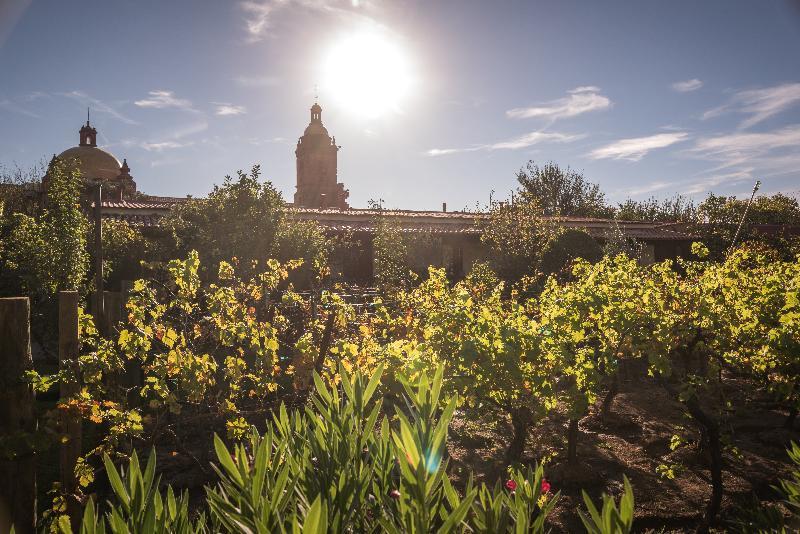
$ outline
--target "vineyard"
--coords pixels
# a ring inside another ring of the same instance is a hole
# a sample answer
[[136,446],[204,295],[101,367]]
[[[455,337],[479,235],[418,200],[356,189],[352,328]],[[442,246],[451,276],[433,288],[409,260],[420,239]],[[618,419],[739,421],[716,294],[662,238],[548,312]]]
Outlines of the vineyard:
[[[336,248],[353,250],[345,236],[327,236],[316,224],[289,219],[279,193],[254,172],[227,180],[206,198],[184,203],[148,237],[126,223],[96,217],[92,247],[78,173],[56,161],[50,168],[49,205],[24,207],[24,198],[9,199],[10,213],[0,215],[0,314],[0,367],[6,384],[0,393],[0,529],[18,532],[473,532],[792,531],[800,527],[800,451],[796,419],[800,405],[800,259],[795,242],[745,229],[738,247],[730,223],[711,224],[683,258],[645,262],[640,245],[622,235],[606,236],[603,246],[581,229],[559,230],[542,218],[542,206],[532,197],[493,207],[481,232],[491,256],[457,279],[445,269],[409,270],[410,242],[397,225],[378,217],[374,239],[374,287],[364,288],[334,280],[330,259]],[[752,205],[761,220],[797,210],[787,197],[777,196]],[[711,197],[711,207],[734,221],[742,202]],[[32,357],[32,347],[50,345],[53,356]]]
[[[221,262],[212,281],[200,281],[198,253],[168,263],[162,276],[133,283],[122,318],[102,336],[90,315],[75,310],[79,357],[53,374],[27,370],[26,379],[44,400],[61,383],[61,398],[47,408],[39,401],[34,439],[23,440],[44,460],[73,445],[72,436],[79,440],[72,470],[47,492],[43,528],[63,532],[203,532],[207,531],[284,532],[538,532],[550,529],[619,532],[649,528],[793,529],[797,492],[788,455],[800,394],[796,386],[800,345],[800,261],[782,261],[766,247],[742,246],[721,262],[705,261],[706,248],[693,245],[694,259],[643,265],[622,255],[590,263],[577,259],[567,276],[551,277],[537,297],[522,297],[480,266],[456,285],[434,267],[416,287],[369,294],[354,304],[333,291],[296,293],[289,280],[301,263],[269,261],[242,278],[234,262]],[[22,458],[20,442],[5,447]]]

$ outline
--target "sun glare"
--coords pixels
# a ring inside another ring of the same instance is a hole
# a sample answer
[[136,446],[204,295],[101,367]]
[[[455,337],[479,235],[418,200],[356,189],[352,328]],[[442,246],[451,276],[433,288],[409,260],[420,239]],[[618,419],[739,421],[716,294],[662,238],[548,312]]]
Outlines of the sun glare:
[[323,90],[350,113],[369,119],[379,118],[388,114],[400,112],[402,104],[408,97],[413,85],[413,77],[410,64],[405,50],[390,36],[374,31],[369,31],[343,37],[328,52],[323,64]]

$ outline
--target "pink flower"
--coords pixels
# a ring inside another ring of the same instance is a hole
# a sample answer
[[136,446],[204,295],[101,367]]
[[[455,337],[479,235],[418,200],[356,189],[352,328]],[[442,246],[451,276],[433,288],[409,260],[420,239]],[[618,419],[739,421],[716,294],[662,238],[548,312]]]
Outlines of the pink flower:
[[551,488],[550,484],[547,480],[543,478],[541,481],[541,492],[544,494],[549,493]]
[[506,481],[505,486],[509,491],[515,491],[517,487],[517,483],[514,480],[510,479]]
[[394,489],[389,492],[389,496],[394,499],[396,500],[400,498],[400,492],[396,489]]

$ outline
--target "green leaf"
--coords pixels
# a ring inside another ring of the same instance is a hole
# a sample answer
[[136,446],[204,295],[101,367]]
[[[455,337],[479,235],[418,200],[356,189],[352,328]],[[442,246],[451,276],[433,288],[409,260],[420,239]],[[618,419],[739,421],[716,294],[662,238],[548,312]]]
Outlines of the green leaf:
[[307,512],[303,525],[302,532],[304,534],[325,534],[327,531],[327,507],[321,499],[321,495],[318,495]]
[[372,376],[364,391],[363,399],[365,404],[368,403],[377,388],[380,383],[381,378],[383,374],[384,369],[384,365],[382,362],[375,371]]
[[103,459],[109,481],[117,497],[122,504],[127,514],[131,512],[130,505],[131,504],[130,497],[124,485],[116,468],[112,462],[108,454],[104,454]]
[[217,456],[220,463],[230,477],[240,486],[243,484],[243,479],[231,456],[231,454],[223,442],[215,432],[214,437],[214,445]]

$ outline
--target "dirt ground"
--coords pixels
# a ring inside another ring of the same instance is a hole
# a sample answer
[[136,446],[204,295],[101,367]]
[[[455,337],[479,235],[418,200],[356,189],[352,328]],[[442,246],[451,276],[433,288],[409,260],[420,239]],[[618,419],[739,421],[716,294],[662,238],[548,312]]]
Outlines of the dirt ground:
[[[574,509],[583,505],[580,489],[585,489],[596,503],[603,492],[617,496],[622,492],[624,474],[629,478],[635,493],[635,531],[684,532],[696,529],[711,493],[710,474],[696,447],[699,433],[680,405],[650,378],[623,381],[608,418],[601,417],[597,403],[579,423],[578,466],[569,466],[565,462],[567,419],[563,414],[552,414],[529,434],[523,459],[524,464],[546,460],[545,475],[554,491],[562,491],[559,502],[549,519],[554,532],[583,531]],[[790,464],[785,450],[791,441],[800,439],[800,432],[782,428],[786,415],[765,397],[752,397],[747,393],[755,390],[752,383],[731,379],[725,392],[731,403],[728,422],[722,430],[727,439],[723,476],[725,491],[720,518],[723,522],[734,517],[737,506],[751,502],[754,494],[761,499],[771,500],[777,497],[771,486],[789,472]],[[477,479],[491,484],[506,473],[502,455],[511,431],[509,423],[468,420],[462,415],[451,424],[451,467],[457,478],[472,468]],[[660,475],[656,469],[661,465],[679,465],[673,480]],[[672,452],[669,442],[676,433],[689,441]]]

